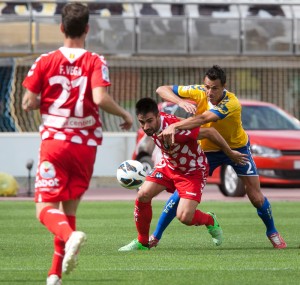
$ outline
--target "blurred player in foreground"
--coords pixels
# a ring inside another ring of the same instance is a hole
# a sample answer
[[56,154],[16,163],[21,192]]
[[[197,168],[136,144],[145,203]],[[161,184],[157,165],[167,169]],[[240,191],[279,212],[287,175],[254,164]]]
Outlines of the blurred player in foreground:
[[[242,126],[241,115],[241,106],[236,96],[232,93],[225,89],[226,81],[226,74],[219,66],[215,65],[206,72],[203,85],[177,86],[162,86],[157,89],[157,92],[164,100],[176,103],[187,111],[197,115],[171,125],[163,131],[161,135],[168,144],[176,143],[176,133],[180,130],[192,129],[208,123],[219,132],[231,148],[247,155],[249,161],[244,165],[238,165],[232,162],[224,152],[216,144],[209,140],[204,139],[201,144],[209,162],[210,175],[213,173],[214,169],[223,164],[231,165],[244,184],[247,195],[253,205],[257,210],[258,215],[262,220],[266,227],[266,235],[271,242],[274,248],[281,249],[287,247],[285,242],[275,227],[272,214],[271,206],[268,200],[261,191],[259,179],[255,163],[250,152],[250,144],[248,136]],[[150,247],[156,246],[163,232],[175,216],[179,198],[176,192],[170,198],[174,206],[173,208],[163,211],[154,234],[150,238]],[[189,99],[197,102],[197,110],[195,105],[183,99]]]
[[41,223],[54,235],[54,252],[52,266],[48,272],[47,285],[60,285],[62,272],[68,274],[74,269],[77,263],[77,253],[86,240],[86,234],[76,230],[76,212],[82,196],[88,188],[93,171],[97,148],[102,142],[102,123],[99,116],[99,107],[107,112],[121,117],[124,121],[120,125],[122,129],[128,130],[132,125],[132,116],[117,104],[107,92],[107,88],[110,84],[108,69],[104,57],[84,50],[85,39],[89,29],[89,11],[86,5],[78,3],[70,3],[65,5],[62,11],[62,22],[60,28],[64,36],[64,45],[57,50],[40,56],[31,67],[23,83],[26,90],[22,103],[22,108],[26,111],[40,109],[42,124],[40,128],[41,142],[39,157],[39,163],[36,176],[35,189],[36,214]]
[[207,160],[197,140],[207,136],[221,146],[228,155],[237,163],[246,163],[245,156],[238,152],[232,151],[215,129],[211,128],[205,128],[201,129],[197,127],[188,131],[182,131],[175,134],[176,143],[171,146],[165,143],[162,138],[158,137],[159,133],[169,125],[179,121],[175,116],[164,113],[160,113],[156,102],[150,98],[142,98],[136,104],[136,114],[141,127],[148,136],[151,136],[155,143],[162,150],[162,157],[161,162],[157,163],[152,173],[147,176],[145,181],[137,193],[134,214],[138,237],[130,243],[120,248],[119,251],[145,250],[149,250],[149,231],[152,218],[152,208],[151,204],[152,198],[165,190],[169,192],[174,192],[177,188],[180,198],[177,210],[177,217],[183,224],[199,226],[205,225],[212,237],[213,241],[216,245],[221,245],[223,238],[223,233],[214,213],[209,212],[205,213],[197,209],[197,205],[200,203],[203,189],[205,187],[208,169]]

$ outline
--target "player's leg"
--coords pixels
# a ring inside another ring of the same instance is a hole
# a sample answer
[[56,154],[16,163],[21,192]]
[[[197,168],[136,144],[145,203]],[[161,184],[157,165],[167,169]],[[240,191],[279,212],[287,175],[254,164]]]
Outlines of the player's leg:
[[149,239],[149,247],[151,248],[157,246],[158,243],[161,238],[163,233],[168,226],[171,222],[176,216],[177,209],[179,202],[180,198],[178,193],[176,190],[169,198],[166,203],[157,223],[155,230]]
[[65,254],[62,265],[62,271],[67,274],[74,270],[77,265],[77,261],[79,250],[83,246],[87,239],[86,234],[81,231],[75,230],[76,226],[76,214],[81,198],[89,186],[93,171],[93,168],[96,157],[97,148],[83,145],[69,143],[64,146],[67,153],[64,160],[66,165],[65,168],[68,176],[66,188],[68,195],[68,199],[64,199],[62,203],[63,212],[67,215],[70,224],[74,225],[72,234],[65,245]]
[[[53,140],[45,140],[41,142],[38,169],[36,177],[35,190],[36,214],[37,217],[40,221],[49,231],[62,240],[66,242],[73,231],[68,222],[68,220],[64,212],[59,209],[60,201],[67,199],[66,194],[66,183],[68,176],[61,162],[63,159],[62,153],[65,151],[62,148],[63,143]],[[52,154],[55,153],[55,156]]]
[[[215,245],[221,245],[223,240],[223,233],[222,229],[219,224],[214,213],[209,212],[205,213],[193,207],[198,204],[188,202],[192,201],[200,203],[202,197],[202,193],[204,188],[206,184],[207,174],[207,170],[193,175],[194,176],[181,177],[175,184],[178,190],[180,196],[180,200],[179,205],[177,211],[177,216],[179,220],[188,225],[193,225],[198,226],[205,225],[207,228],[209,233],[212,237],[213,241]],[[189,209],[194,210],[194,212],[190,212]],[[187,214],[184,212],[188,210]]]
[[87,239],[85,233],[84,233],[80,231],[75,231],[76,225],[75,226],[76,220],[76,212],[80,202],[80,199],[74,199],[76,200],[71,200],[62,202],[63,210],[66,215],[73,225],[72,233],[69,238],[65,244],[65,253],[62,265],[62,271],[67,274],[74,270],[77,265],[77,256],[81,247],[83,246]]
[[245,166],[237,165],[234,164],[230,161],[229,163],[234,169],[244,184],[247,195],[252,204],[257,210],[258,215],[264,223],[266,227],[266,234],[272,244],[274,248],[286,248],[286,243],[280,235],[275,227],[274,221],[272,213],[271,206],[267,198],[263,194],[260,187],[260,183],[258,174],[256,166],[251,154],[250,150],[250,146],[249,141],[246,147],[236,149],[242,153],[247,154],[248,161]]
[[154,182],[146,180],[141,187],[137,193],[137,198],[135,202],[135,206],[134,215],[136,227],[138,233],[138,237],[130,243],[120,248],[119,251],[145,250],[149,249],[149,234],[150,226],[152,218],[152,207],[151,202],[153,197],[154,197],[167,188],[165,187],[167,186],[160,184]]
[[36,203],[36,209],[37,217],[44,226],[52,233],[56,236],[58,237],[65,242],[68,240],[73,231],[68,222],[68,220],[66,216],[63,212],[58,209],[59,205],[59,203],[44,202],[40,203]]
[[64,256],[64,252],[65,242],[56,236],[54,238],[54,253],[52,259],[52,264],[50,269],[48,273],[47,283],[45,284],[49,285],[52,285],[61,284],[62,272],[62,263]]
[[36,203],[37,215],[40,221],[50,232],[54,234],[54,253],[52,261],[52,265],[48,274],[47,281],[46,285],[57,285],[61,284],[62,266],[62,262],[64,257],[65,249],[65,244],[69,239],[72,236],[73,230],[69,223],[68,218],[63,211],[59,210],[58,207],[59,203]]
[[[85,234],[81,232],[74,231],[74,227],[72,225],[72,220],[76,221],[69,216],[75,216],[75,215],[79,200],[73,200],[69,203],[73,203],[72,211],[65,211],[65,209],[59,209],[59,202],[52,203],[50,202],[44,202],[36,203],[37,215],[42,224],[56,237],[55,248],[59,251],[59,255],[65,253],[64,259],[71,255],[73,260],[72,252],[70,254],[70,243],[74,244],[75,242],[76,246],[72,245],[72,251],[74,251],[74,247],[77,247],[81,245],[85,239]],[[59,262],[62,256],[56,256],[55,262],[56,262],[54,270],[59,274],[61,264]],[[69,273],[70,270],[63,269],[63,272]],[[60,249],[65,243],[64,250]],[[76,265],[75,261],[72,263]],[[52,199],[56,199],[53,196]],[[68,203],[67,201],[62,203]],[[72,269],[75,267],[73,265]]]
[[261,192],[259,180],[258,176],[240,176],[246,188],[246,192],[252,204],[256,207],[258,215],[266,226],[266,234],[268,238],[271,242],[274,248],[278,248],[280,249],[286,247],[286,243],[277,230],[275,226],[274,219],[272,213],[271,205],[266,197]]
[[213,220],[211,216],[196,209],[198,204],[199,204],[198,201],[188,199],[184,198],[181,198],[177,209],[177,216],[178,220],[184,224],[189,226],[193,225],[197,226],[209,224],[213,224]]
[[207,228],[209,233],[212,237],[214,244],[218,246],[222,244],[223,240],[223,233],[222,229],[219,224],[214,213],[205,213],[196,208],[198,204],[197,201],[181,198],[178,205],[177,214],[177,218],[183,223],[190,226],[195,225],[193,226],[198,226],[205,225]]
[[[74,248],[70,251],[77,251],[78,249],[85,239],[84,233],[74,231],[75,225],[72,225],[76,222],[74,218],[79,201],[69,201],[66,203],[74,203],[73,210],[65,213],[64,210],[58,209],[59,203],[37,203],[37,214],[42,224],[44,224],[47,229],[54,234],[55,238],[55,251],[59,254],[54,254],[54,259],[49,274],[52,275],[57,272],[57,276],[61,277],[61,260],[63,257],[65,258],[71,254],[69,249],[70,243],[74,244],[70,247]],[[73,249],[77,246],[76,250]]]
[[[60,282],[62,275],[62,264],[65,253],[65,242],[56,236],[54,238],[54,252],[52,260],[52,264],[48,274],[47,284],[49,285],[56,284],[60,284],[57,282]],[[70,226],[75,232],[76,228],[76,216],[74,215],[67,215],[67,218]],[[62,210],[62,207],[59,208]]]

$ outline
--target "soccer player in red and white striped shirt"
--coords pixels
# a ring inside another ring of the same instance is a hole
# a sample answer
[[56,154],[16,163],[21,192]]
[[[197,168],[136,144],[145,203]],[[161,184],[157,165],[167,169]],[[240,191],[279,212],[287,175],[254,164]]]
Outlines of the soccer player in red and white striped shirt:
[[124,122],[120,125],[122,129],[128,130],[132,125],[133,120],[130,114],[118,105],[108,93],[107,88],[110,84],[108,68],[104,57],[84,49],[84,42],[89,29],[89,11],[87,6],[79,3],[69,3],[64,6],[62,13],[61,31],[64,35],[64,45],[59,49],[40,56],[31,67],[23,83],[26,90],[23,98],[22,105],[25,112],[39,108],[43,124],[40,126],[41,142],[35,185],[35,197],[37,218],[54,236],[54,243],[55,251],[51,268],[48,274],[47,285],[60,284],[62,272],[69,273],[75,268],[78,250],[86,239],[85,233],[76,230],[76,211],[82,196],[88,188],[93,171],[97,148],[102,142],[102,124],[99,114],[99,107],[107,112],[122,118]]

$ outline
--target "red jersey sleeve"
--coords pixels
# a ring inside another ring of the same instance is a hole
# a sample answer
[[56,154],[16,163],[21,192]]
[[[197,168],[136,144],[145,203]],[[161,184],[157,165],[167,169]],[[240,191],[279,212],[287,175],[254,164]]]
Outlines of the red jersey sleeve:
[[43,80],[41,80],[43,77],[43,73],[41,73],[42,57],[41,55],[39,58],[37,58],[33,65],[31,67],[27,74],[27,75],[22,84],[23,86],[24,87],[30,91],[39,95],[42,89],[42,84]]
[[194,140],[198,140],[197,139],[200,129],[201,128],[197,127],[196,128],[189,130],[177,130],[176,134],[175,135],[175,142],[182,143],[184,143],[192,139]]
[[105,60],[103,56],[101,56],[94,54],[95,55],[95,59],[93,72],[91,78],[91,85],[92,89],[98,87],[102,87],[109,86],[111,85],[109,77],[109,72],[106,61]]

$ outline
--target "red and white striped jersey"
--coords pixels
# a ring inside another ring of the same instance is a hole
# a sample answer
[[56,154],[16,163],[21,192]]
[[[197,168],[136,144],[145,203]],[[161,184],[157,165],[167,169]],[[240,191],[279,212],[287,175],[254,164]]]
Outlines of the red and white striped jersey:
[[40,111],[42,119],[42,124],[40,127],[40,131],[42,139],[52,139],[63,140],[76,143],[94,146],[98,145],[102,143],[102,124],[97,105],[93,102],[92,91],[95,87],[108,86],[110,85],[108,69],[104,57],[88,51],[84,49],[60,47],[60,49],[40,56],[31,67],[22,85],[32,92],[41,95],[41,100]]
[[197,143],[197,138],[200,130],[199,128],[195,128],[191,130],[177,130],[175,134],[175,144],[171,146],[166,145],[161,138],[158,138],[158,134],[164,130],[165,128],[174,123],[180,120],[173,115],[166,114],[161,112],[161,127],[158,133],[152,136],[155,144],[161,149],[162,153],[162,161],[155,166],[157,168],[163,167],[167,165],[170,168],[182,172],[185,174],[195,171],[204,170],[208,169],[208,163],[205,155],[201,148],[200,144]]

